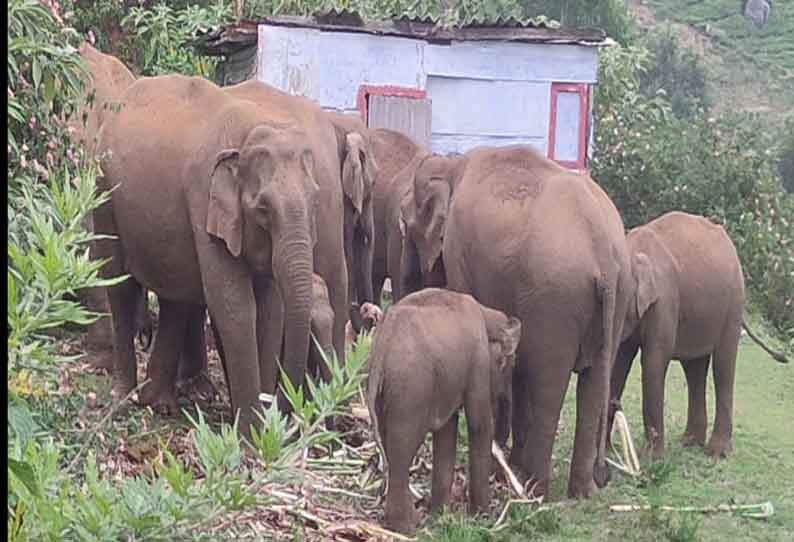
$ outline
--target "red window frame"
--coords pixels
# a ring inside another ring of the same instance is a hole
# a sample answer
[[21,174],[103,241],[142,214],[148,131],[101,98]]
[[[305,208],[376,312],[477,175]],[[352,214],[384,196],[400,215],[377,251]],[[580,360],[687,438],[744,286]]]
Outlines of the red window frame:
[[[589,93],[590,85],[586,83],[551,83],[551,109],[549,127],[548,147],[547,154],[548,158],[569,169],[586,170],[586,165],[588,134],[589,100]],[[576,161],[566,160],[556,160],[554,154],[556,139],[556,127],[558,97],[559,93],[574,93],[580,96],[580,113],[578,157]]]
[[403,87],[391,85],[368,85],[364,84],[359,86],[356,99],[356,105],[365,125],[368,126],[368,98],[373,95],[396,97],[403,97],[417,99],[422,99],[426,98],[426,91],[417,88]]

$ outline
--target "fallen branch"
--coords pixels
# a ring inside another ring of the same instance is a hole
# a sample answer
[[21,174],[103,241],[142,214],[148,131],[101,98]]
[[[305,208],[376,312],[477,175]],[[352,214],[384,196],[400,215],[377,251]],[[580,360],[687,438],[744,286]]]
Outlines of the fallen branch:
[[770,501],[758,504],[742,505],[735,505],[721,504],[716,506],[698,507],[687,506],[683,507],[663,506],[654,507],[650,505],[614,505],[610,506],[610,511],[617,512],[628,512],[649,510],[656,508],[665,511],[706,513],[727,512],[739,512],[743,516],[757,518],[764,518],[771,517],[774,513],[774,507]]
[[504,455],[497,443],[492,441],[492,448],[491,450],[493,455],[504,472],[513,491],[520,497],[524,497],[525,495],[524,488],[507,463],[504,457]]

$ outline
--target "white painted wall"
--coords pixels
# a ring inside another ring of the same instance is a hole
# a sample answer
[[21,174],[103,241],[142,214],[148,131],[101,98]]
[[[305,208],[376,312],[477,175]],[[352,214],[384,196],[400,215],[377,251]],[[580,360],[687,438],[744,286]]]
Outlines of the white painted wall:
[[[422,40],[357,33],[329,32],[306,28],[260,25],[258,31],[257,78],[290,93],[311,98],[326,108],[349,112],[356,110],[356,97],[360,85],[393,85],[425,90],[432,101],[432,150],[439,152],[463,152],[477,145],[533,144],[545,152],[548,144],[551,82],[595,83],[597,72],[597,48],[573,45],[496,42],[455,42],[449,45],[431,44]],[[562,150],[579,136],[575,131],[566,131],[561,125],[557,132],[557,147]]]

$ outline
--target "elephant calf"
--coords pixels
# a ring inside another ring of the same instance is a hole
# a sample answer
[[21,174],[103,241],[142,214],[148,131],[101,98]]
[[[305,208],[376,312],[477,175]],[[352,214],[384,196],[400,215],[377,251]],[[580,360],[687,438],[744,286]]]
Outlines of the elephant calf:
[[664,457],[664,431],[663,416],[665,376],[671,358],[680,360],[686,376],[688,391],[688,411],[684,444],[705,446],[707,423],[706,406],[706,380],[710,363],[714,377],[716,410],[713,431],[706,451],[712,456],[724,457],[731,451],[736,357],[742,327],[745,294],[742,268],[733,243],[723,228],[702,217],[679,212],[671,212],[630,231],[627,238],[635,287],[623,330],[623,341],[618,351],[611,379],[610,428],[635,356],[641,350],[644,425],[648,447],[653,459],[658,460]]
[[367,402],[376,438],[383,448],[388,466],[388,488],[385,517],[387,527],[409,534],[415,530],[417,518],[408,487],[410,465],[427,432],[433,432],[433,473],[431,512],[438,511],[449,499],[453,478],[459,410],[463,405],[469,434],[469,490],[470,512],[475,513],[487,509],[490,496],[489,483],[491,445],[494,435],[494,421],[497,411],[508,414],[512,392],[511,380],[516,348],[520,339],[521,325],[519,320],[483,306],[468,295],[430,288],[411,294],[390,308],[380,326],[371,349]]

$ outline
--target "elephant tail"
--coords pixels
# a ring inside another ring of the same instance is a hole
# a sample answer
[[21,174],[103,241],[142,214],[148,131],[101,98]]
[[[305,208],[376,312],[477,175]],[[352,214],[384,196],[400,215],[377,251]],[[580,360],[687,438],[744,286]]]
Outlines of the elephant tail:
[[742,325],[743,328],[754,342],[755,342],[775,360],[781,363],[789,363],[787,358],[783,352],[776,351],[772,349],[763,342],[751,329],[743,318]]
[[604,392],[602,406],[599,421],[596,463],[596,482],[599,487],[604,487],[608,481],[608,469],[606,461],[606,450],[610,388],[610,380],[615,351],[613,341],[615,337],[616,310],[617,274],[615,274],[612,281],[605,277],[598,279],[596,286],[598,297],[601,303],[602,343],[596,362],[603,371],[600,387]]

